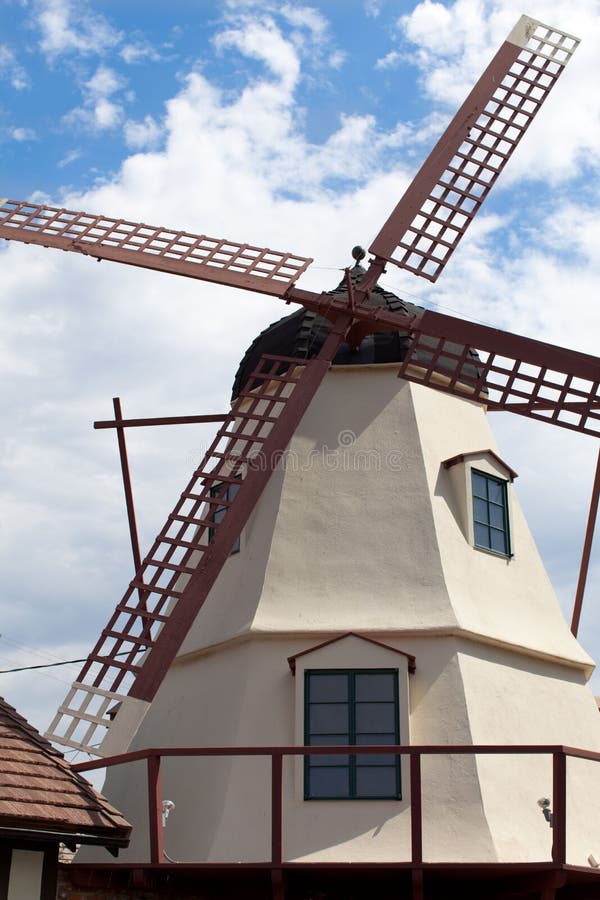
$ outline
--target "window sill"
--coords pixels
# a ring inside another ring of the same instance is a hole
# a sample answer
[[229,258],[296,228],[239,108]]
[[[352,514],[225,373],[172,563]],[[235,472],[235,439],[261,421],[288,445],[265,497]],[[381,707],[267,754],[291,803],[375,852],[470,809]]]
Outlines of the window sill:
[[514,553],[505,553],[500,551],[496,551],[492,549],[474,544],[473,545],[473,549],[491,556],[508,561],[512,560],[514,557]]

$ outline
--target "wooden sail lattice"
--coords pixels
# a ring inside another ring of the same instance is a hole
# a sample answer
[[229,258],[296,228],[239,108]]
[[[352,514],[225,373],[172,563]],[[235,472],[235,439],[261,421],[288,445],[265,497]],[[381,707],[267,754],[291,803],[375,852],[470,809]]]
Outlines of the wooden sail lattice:
[[[121,739],[126,745],[137,725],[128,721],[133,700],[148,704],[152,699],[254,507],[257,500],[330,363],[321,357],[309,361],[265,354],[260,361],[176,505],[87,660],[48,730],[47,737],[63,745],[97,755],[106,755],[100,745],[109,728],[121,725]],[[228,485],[236,484],[236,495],[228,500]]]
[[461,107],[371,246],[372,253],[431,281],[438,278],[453,252],[577,47],[579,39],[523,15]]
[[145,268],[149,268],[269,294],[282,296],[313,261],[297,255],[201,235],[59,208],[6,199],[0,205],[0,238],[46,246]]
[[414,331],[399,373],[402,378],[462,397],[481,401],[491,410],[505,410],[594,436],[600,436],[600,360],[596,357],[560,348],[478,324],[463,322],[439,313],[425,312]]

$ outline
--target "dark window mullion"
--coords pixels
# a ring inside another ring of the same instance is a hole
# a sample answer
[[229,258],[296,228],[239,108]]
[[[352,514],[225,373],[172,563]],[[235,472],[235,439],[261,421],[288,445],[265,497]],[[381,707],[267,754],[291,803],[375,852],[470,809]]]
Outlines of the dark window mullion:
[[[473,495],[473,519],[475,534],[475,546],[495,552],[505,556],[511,556],[510,527],[508,505],[508,495],[506,482],[500,478],[472,469],[471,479]],[[492,512],[500,510],[502,525],[494,524]],[[486,515],[487,521],[482,521],[483,512],[478,512],[477,503],[486,505]]]
[[[395,740],[396,744],[400,744],[401,739],[399,717],[399,689],[398,678],[395,678],[393,682],[393,690],[396,713],[395,720]],[[396,795],[400,797],[401,791],[401,761],[399,756],[395,756],[396,788]]]
[[[348,672],[349,683],[348,686],[349,710],[349,720],[348,724],[349,732],[349,741],[350,745],[355,744],[356,738],[356,686],[355,682],[356,672]],[[349,786],[350,790],[349,794],[350,798],[356,798],[356,755],[352,753],[349,757]]]

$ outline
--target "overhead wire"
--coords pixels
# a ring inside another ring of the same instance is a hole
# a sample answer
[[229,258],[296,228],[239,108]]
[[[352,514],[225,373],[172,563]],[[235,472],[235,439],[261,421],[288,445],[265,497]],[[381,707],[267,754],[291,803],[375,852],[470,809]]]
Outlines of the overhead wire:
[[[9,638],[5,634],[0,634],[0,638],[15,646],[29,651],[42,658],[45,655],[54,659],[55,661],[51,662],[21,666],[16,666],[9,669],[0,670],[0,675],[50,668],[67,665],[74,665],[80,663],[86,662],[87,657],[74,659],[64,660],[47,651],[41,652],[33,648],[15,641]],[[128,655],[129,651],[123,651],[116,656]],[[55,680],[62,681],[62,683],[69,683],[55,678]],[[9,659],[5,656],[1,656],[2,659]],[[48,674],[48,677],[55,677],[47,673],[42,674]]]

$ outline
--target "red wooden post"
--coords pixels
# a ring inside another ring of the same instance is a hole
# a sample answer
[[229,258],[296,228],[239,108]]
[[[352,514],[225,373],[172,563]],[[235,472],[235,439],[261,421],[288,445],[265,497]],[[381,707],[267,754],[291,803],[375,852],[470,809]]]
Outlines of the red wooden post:
[[600,492],[600,452],[599,450],[590,504],[589,512],[577,586],[571,625],[571,630],[574,636],[577,636],[590,559],[598,508]]
[[271,810],[271,827],[272,839],[271,860],[272,866],[277,866],[281,864],[282,860],[282,752],[274,749],[271,755],[272,769]]
[[552,861],[559,866],[565,865],[566,860],[566,755],[563,749],[553,751],[553,832]]
[[423,869],[419,868],[414,868],[412,871],[412,900],[423,900],[424,896],[424,888]]
[[[141,563],[141,557],[138,537],[133,496],[126,447],[124,428],[120,425],[116,425],[119,452],[121,465],[125,498],[130,534],[135,574],[139,570]],[[122,411],[120,402],[120,398],[116,397],[113,401],[116,422],[122,421]]]
[[150,843],[150,863],[163,863],[162,799],[160,764],[161,760],[160,756],[154,755],[147,758],[148,794],[149,833]]
[[410,779],[411,801],[411,852],[413,865],[422,863],[423,858],[422,851],[422,805],[421,782],[421,757],[420,752],[412,752],[410,759]]
[[283,755],[282,751],[272,750],[271,755],[271,772],[272,776],[271,795],[271,873],[272,895],[273,900],[284,900],[285,892],[283,873],[281,866],[283,854],[282,823],[282,791]]
[[422,844],[422,803],[421,780],[421,752],[414,751],[410,757],[410,780],[411,802],[411,854],[413,867],[412,872],[412,900],[423,900],[423,871],[420,865],[423,859]]

